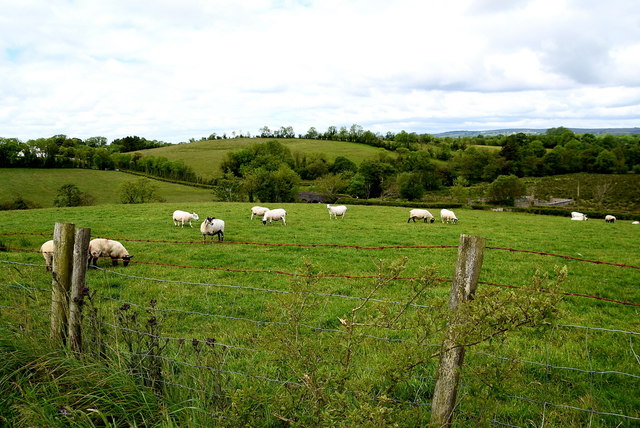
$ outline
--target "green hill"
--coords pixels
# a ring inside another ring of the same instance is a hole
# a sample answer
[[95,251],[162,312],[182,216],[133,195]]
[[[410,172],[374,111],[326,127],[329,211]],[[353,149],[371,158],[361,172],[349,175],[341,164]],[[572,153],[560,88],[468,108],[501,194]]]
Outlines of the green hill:
[[[58,189],[65,184],[75,184],[83,192],[93,196],[95,205],[120,203],[119,187],[123,182],[139,180],[138,176],[116,171],[104,171],[81,169],[40,169],[2,168],[0,172],[0,203],[10,202],[20,197],[39,207],[52,207]],[[210,190],[152,180],[157,189],[157,194],[167,202],[206,202],[214,199]]]
[[222,176],[220,166],[228,152],[238,151],[255,144],[273,140],[276,140],[290,149],[292,153],[299,152],[303,154],[321,153],[325,155],[328,161],[332,161],[339,156],[343,156],[358,164],[363,160],[377,157],[381,153],[393,154],[387,150],[362,144],[340,141],[300,139],[248,138],[237,138],[232,139],[197,141],[190,143],[174,145],[139,151],[144,156],[161,156],[173,161],[182,160],[194,169],[197,175],[205,179],[209,179]]

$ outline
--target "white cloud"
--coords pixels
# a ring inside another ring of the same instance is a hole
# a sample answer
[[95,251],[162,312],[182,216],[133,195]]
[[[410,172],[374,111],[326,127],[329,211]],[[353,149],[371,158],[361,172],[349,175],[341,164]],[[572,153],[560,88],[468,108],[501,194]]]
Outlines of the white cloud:
[[297,133],[356,123],[377,132],[396,131],[437,132],[455,129],[521,126],[637,126],[640,109],[639,83],[640,49],[639,4],[622,0],[598,1],[545,0],[428,2],[417,0],[384,1],[294,0],[215,1],[200,0],[168,1],[26,0],[19,2],[0,1],[0,72],[4,77],[0,83],[0,125],[5,137],[34,138],[62,133],[82,138],[99,135],[112,139],[130,134],[176,142],[217,132],[246,131],[254,134],[262,127],[293,126]]

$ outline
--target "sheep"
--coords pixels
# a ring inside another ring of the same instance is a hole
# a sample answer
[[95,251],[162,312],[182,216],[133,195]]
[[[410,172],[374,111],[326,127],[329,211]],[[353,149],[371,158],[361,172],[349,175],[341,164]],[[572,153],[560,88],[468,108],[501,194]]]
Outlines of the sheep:
[[446,209],[442,209],[440,212],[441,219],[442,223],[448,223],[450,222],[454,224],[457,224],[458,220],[456,216],[453,211]]
[[46,271],[52,271],[52,266],[55,249],[54,240],[49,240],[42,244],[40,251],[44,258],[46,265]]
[[612,215],[606,215],[605,218],[605,222],[608,223],[614,223],[616,221],[616,217]]
[[264,215],[268,210],[269,212],[269,208],[257,206],[253,206],[251,210],[251,220],[255,219],[253,218],[255,217],[259,217],[264,216]]
[[209,235],[211,236],[211,240],[213,240],[213,235],[218,235],[218,241],[224,241],[224,232],[225,222],[220,219],[216,219],[213,217],[207,217],[200,227],[200,230],[203,236],[203,242],[207,241],[206,240],[206,236]]
[[587,221],[588,219],[586,215],[582,213],[578,212],[571,212],[571,220],[576,221]]
[[409,223],[412,219],[415,224],[416,219],[424,219],[425,224],[427,222],[433,223],[435,220],[434,216],[427,210],[423,209],[412,209],[409,214],[409,218],[407,222]]
[[287,213],[284,209],[273,209],[275,210],[270,210],[266,212],[265,213],[262,220],[263,225],[267,225],[266,224],[268,220],[271,225],[273,221],[283,220],[282,221],[284,226],[285,225],[286,227],[286,221],[285,217]]
[[337,206],[332,206],[328,203],[326,206],[329,212],[330,219],[332,218],[336,218],[337,220],[337,216],[341,216],[344,219],[345,214],[347,210],[347,207],[343,205]]
[[181,210],[177,210],[173,212],[173,219],[175,227],[180,223],[183,228],[185,222],[188,222],[191,227],[193,227],[191,221],[194,220],[199,220],[199,216],[195,213],[189,213]]
[[640,224],[640,221],[634,221],[630,224],[635,225],[636,225]]
[[125,268],[129,263],[132,257],[121,243],[117,241],[103,238],[97,238],[89,241],[89,266],[93,260],[93,265],[97,267],[97,261],[99,257],[111,257],[113,267],[118,265],[118,259],[122,259]]

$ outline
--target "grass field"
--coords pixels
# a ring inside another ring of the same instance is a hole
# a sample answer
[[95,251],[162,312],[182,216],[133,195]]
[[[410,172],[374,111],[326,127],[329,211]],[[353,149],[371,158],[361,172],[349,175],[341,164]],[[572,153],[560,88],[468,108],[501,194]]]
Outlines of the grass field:
[[[222,176],[220,166],[227,153],[244,149],[256,144],[274,139],[252,138],[237,138],[233,139],[199,141],[191,143],[167,146],[159,148],[139,151],[142,155],[155,156],[163,156],[170,160],[182,160],[188,165],[192,167],[198,176],[208,179]],[[304,154],[321,153],[326,155],[328,161],[332,162],[337,156],[344,156],[358,164],[363,160],[373,158],[382,153],[394,154],[383,149],[361,144],[347,142],[299,139],[275,139],[291,150],[291,152],[299,152]]]
[[[59,188],[66,184],[75,184],[83,192],[95,197],[94,204],[98,205],[120,203],[119,186],[125,182],[139,180],[138,176],[115,171],[102,171],[82,169],[44,169],[0,168],[0,202],[9,202],[19,196],[42,207],[52,207]],[[214,200],[210,190],[196,188],[153,180],[153,184],[157,187],[157,194],[167,202],[204,202]]]
[[[372,247],[457,245],[461,233],[486,237],[487,244],[479,291],[499,290],[503,293],[523,293],[527,290],[496,287],[488,283],[528,287],[536,270],[553,273],[555,266],[566,266],[569,274],[559,290],[636,304],[628,305],[587,297],[563,295],[554,324],[509,333],[506,340],[494,340],[472,347],[467,354],[455,421],[463,427],[496,421],[519,426],[637,426],[640,404],[639,336],[640,328],[639,269],[498,249],[509,248],[559,254],[576,258],[640,266],[637,245],[640,229],[626,221],[608,225],[602,221],[572,222],[567,218],[456,209],[459,225],[407,223],[408,208],[350,206],[345,219],[330,220],[323,204],[282,204],[288,213],[286,227],[279,223],[268,226],[251,220],[249,203],[191,203],[187,209],[226,220],[225,242],[202,244],[198,228],[172,226],[171,211],[185,206],[177,203],[50,209],[0,213],[0,241],[12,250],[0,252],[0,260],[42,264],[38,248],[51,234],[55,221],[69,222],[92,229],[92,235],[119,239],[134,257],[131,266],[111,268],[102,259],[103,270],[89,272],[88,283],[108,324],[116,324],[122,302],[133,302],[141,320],[148,310],[162,319],[162,337],[210,339],[229,345],[221,361],[214,352],[191,355],[177,340],[168,339],[167,358],[223,369],[189,377],[184,366],[164,366],[164,375],[174,383],[198,390],[218,391],[233,403],[227,406],[202,396],[192,404],[206,413],[184,422],[184,426],[215,422],[279,427],[284,418],[303,426],[341,421],[345,426],[426,425],[437,358],[427,358],[442,338],[438,330],[408,328],[388,329],[371,326],[402,306],[416,285],[408,280],[390,281],[374,293],[375,301],[358,300],[372,293],[375,279],[361,277],[389,274],[389,266],[405,256],[404,277],[418,277],[424,267],[431,267],[438,279],[451,279],[456,256],[456,248],[377,248],[331,247],[324,244]],[[403,314],[409,324],[421,320],[434,325],[443,320],[429,320],[427,305],[446,305],[450,285],[445,281],[428,287]],[[41,267],[0,264],[0,284],[49,288],[52,277]],[[47,310],[51,294],[4,287],[1,302],[4,306]],[[23,311],[3,311],[2,321],[46,330],[46,320]],[[359,321],[357,335],[349,334],[339,322],[355,312]],[[303,273],[307,261],[321,278],[316,282],[286,273]],[[173,387],[173,397],[188,394],[188,389]],[[115,340],[124,343],[127,334],[115,332]],[[150,308],[149,300],[156,299],[160,313]],[[410,363],[425,360],[408,370]]]

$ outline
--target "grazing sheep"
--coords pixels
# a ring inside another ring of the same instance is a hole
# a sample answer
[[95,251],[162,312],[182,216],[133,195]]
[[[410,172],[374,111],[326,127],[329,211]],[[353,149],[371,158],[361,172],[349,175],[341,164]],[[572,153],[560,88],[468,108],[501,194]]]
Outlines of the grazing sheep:
[[265,213],[262,220],[263,225],[267,225],[266,224],[268,220],[271,225],[273,221],[283,220],[282,221],[284,226],[285,225],[286,227],[286,221],[285,217],[287,213],[284,209],[273,209],[275,210],[270,210],[266,212]]
[[269,209],[265,207],[255,206],[251,208],[251,220],[253,220],[255,216],[256,217],[262,217]]
[[330,204],[326,204],[327,208],[329,212],[330,218],[337,218],[337,216],[341,216],[344,219],[345,214],[347,210],[347,207],[343,205],[337,206],[331,206]]
[[608,223],[614,223],[616,221],[616,217],[612,215],[606,215],[605,218],[605,222]]
[[633,220],[632,225],[636,225],[640,224],[640,221],[634,221]]
[[586,215],[582,213],[578,212],[571,212],[571,220],[576,221],[587,221],[588,219]]
[[426,222],[433,223],[435,220],[434,216],[427,210],[423,209],[412,209],[409,214],[409,218],[407,222],[410,222],[412,219],[415,224],[416,219],[424,219],[425,224]]
[[188,222],[191,227],[193,227],[191,221],[194,220],[199,220],[199,216],[195,213],[190,213],[180,210],[176,210],[173,214],[173,220],[176,227],[179,223],[183,228],[185,222]]
[[206,240],[206,236],[209,235],[211,236],[211,240],[213,240],[213,235],[217,235],[219,241],[224,241],[224,232],[225,222],[220,219],[216,219],[213,217],[207,217],[200,227],[201,232],[203,236],[203,242],[207,241]]
[[454,224],[457,224],[458,220],[456,216],[453,211],[446,209],[442,209],[440,212],[441,219],[442,223],[448,223],[450,222]]
[[55,249],[54,240],[49,240],[42,244],[40,251],[44,258],[46,265],[46,271],[52,271],[52,266]]
[[132,258],[124,246],[120,242],[103,238],[97,238],[90,241],[89,246],[89,266],[93,260],[93,265],[97,267],[97,261],[99,257],[111,257],[113,267],[118,265],[118,259],[122,259],[123,263],[123,266],[127,266]]

